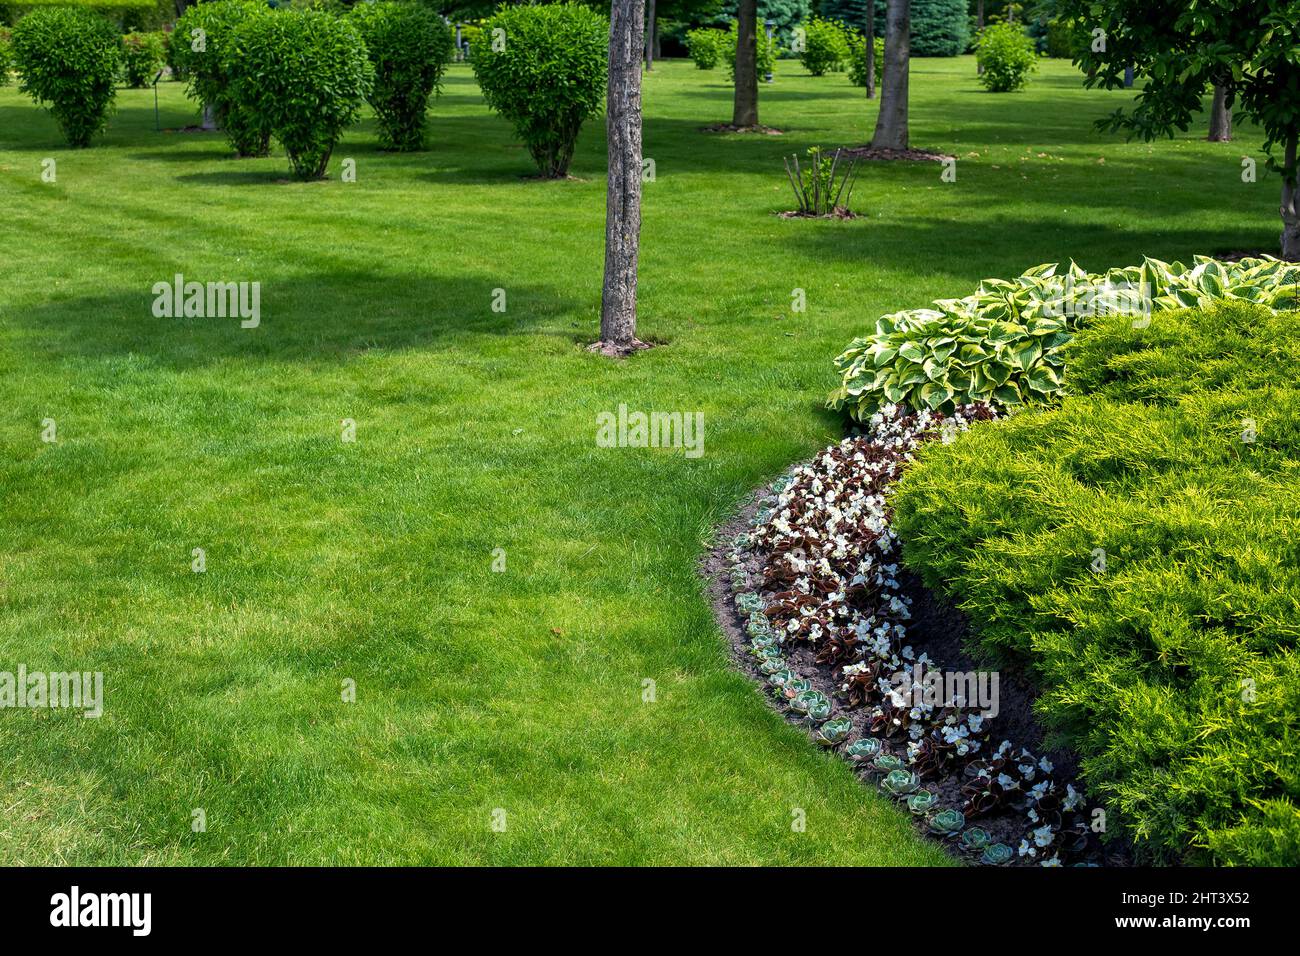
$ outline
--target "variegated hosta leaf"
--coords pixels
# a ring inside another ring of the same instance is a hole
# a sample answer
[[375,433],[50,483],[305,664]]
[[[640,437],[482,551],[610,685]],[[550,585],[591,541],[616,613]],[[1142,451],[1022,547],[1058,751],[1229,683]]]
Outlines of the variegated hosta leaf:
[[1089,274],[1073,262],[1063,271],[1054,263],[1035,266],[1013,280],[985,279],[970,297],[933,301],[932,307],[891,313],[877,320],[873,335],[855,339],[834,362],[843,379],[827,400],[830,408],[847,408],[854,419],[866,420],[884,404],[903,404],[915,410],[951,412],[955,406],[978,401],[995,402],[1010,408],[1025,404],[1049,404],[1060,399],[1065,387],[1060,349],[1072,336],[1073,330],[1095,315],[1127,314],[1145,317],[1156,311],[1210,305],[1218,300],[1245,300],[1279,310],[1300,308],[1300,266],[1268,257],[1244,259],[1230,264],[1198,255],[1191,266],[1147,258],[1140,265],[1111,269],[1103,274]]

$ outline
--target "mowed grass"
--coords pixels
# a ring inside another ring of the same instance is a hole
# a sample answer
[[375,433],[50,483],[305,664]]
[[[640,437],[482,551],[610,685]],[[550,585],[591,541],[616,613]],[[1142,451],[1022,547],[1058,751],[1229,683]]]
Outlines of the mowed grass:
[[[103,671],[106,713],[96,721],[67,712],[0,710],[0,862],[98,864],[943,864],[902,814],[770,710],[748,680],[733,671],[694,570],[712,532],[750,489],[843,433],[820,403],[835,381],[830,359],[881,313],[970,292],[980,278],[1072,256],[1089,269],[1226,249],[1273,249],[1277,235],[1275,183],[1242,184],[1240,160],[1257,142],[1130,144],[1092,132],[1091,122],[1129,96],[1085,91],[1070,65],[1048,62],[1025,94],[984,94],[970,58],[912,63],[913,144],[959,155],[957,183],[941,183],[937,164],[867,166],[858,179],[855,222],[784,221],[773,214],[791,206],[781,154],[869,140],[875,108],[840,75],[813,79],[788,62],[761,92],[761,117],[784,137],[706,135],[699,127],[731,118],[726,73],[661,62],[645,83],[645,147],[658,176],[645,190],[639,330],[661,346],[619,364],[584,352],[598,330],[604,211],[604,123],[588,123],[568,182],[540,182],[504,122],[486,110],[468,68],[456,65],[433,112],[428,153],[381,154],[369,119],[344,138],[327,183],[284,183],[285,159],[234,161],[219,135],[154,131],[153,92],[124,90],[101,146],[67,151],[51,119],[10,87],[0,91],[0,220],[5,223],[0,293],[0,669]],[[180,272],[188,279],[261,282],[261,327],[245,331],[235,319],[155,319],[150,287]],[[595,447],[596,415],[618,408],[705,413],[705,452]],[[163,128],[197,120],[178,83],[159,87]],[[357,182],[338,180],[342,159],[356,159]],[[206,549],[207,573],[191,572],[191,549]],[[43,159],[57,161],[57,183],[40,181]],[[807,312],[791,313],[792,290],[806,290]],[[57,422],[57,443],[40,441],[45,418]],[[341,420],[356,421],[356,443],[341,441]],[[194,809],[205,810],[207,832],[192,832]],[[340,699],[344,680],[356,681],[356,703]]]

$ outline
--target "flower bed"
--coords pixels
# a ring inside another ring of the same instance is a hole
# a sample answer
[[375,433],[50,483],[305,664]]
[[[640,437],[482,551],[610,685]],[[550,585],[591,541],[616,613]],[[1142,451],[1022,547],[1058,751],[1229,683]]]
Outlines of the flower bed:
[[736,535],[729,557],[732,600],[743,618],[747,655],[782,709],[805,724],[817,742],[841,753],[888,794],[906,805],[931,833],[968,858],[984,864],[1090,865],[1103,860],[1083,794],[1048,758],[998,734],[999,722],[981,702],[959,694],[925,694],[944,675],[943,664],[918,649],[911,629],[914,603],[897,560],[898,544],[891,523],[887,493],[922,443],[949,440],[972,423],[997,417],[989,405],[967,405],[948,415],[886,407],[871,418],[867,434],[832,446],[776,483],[753,517],[752,530]]

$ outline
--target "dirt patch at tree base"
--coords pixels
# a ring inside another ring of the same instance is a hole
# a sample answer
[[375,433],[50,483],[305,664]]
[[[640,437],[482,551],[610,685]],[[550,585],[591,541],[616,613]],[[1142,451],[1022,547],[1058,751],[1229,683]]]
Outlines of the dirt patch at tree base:
[[777,136],[784,135],[784,131],[762,125],[746,126],[736,126],[732,124],[716,124],[700,128],[702,132],[715,133],[755,133],[764,135]]
[[901,150],[886,148],[876,148],[869,146],[846,147],[841,150],[841,155],[854,159],[870,161],[943,162],[956,159],[952,155],[921,149],[910,148]]

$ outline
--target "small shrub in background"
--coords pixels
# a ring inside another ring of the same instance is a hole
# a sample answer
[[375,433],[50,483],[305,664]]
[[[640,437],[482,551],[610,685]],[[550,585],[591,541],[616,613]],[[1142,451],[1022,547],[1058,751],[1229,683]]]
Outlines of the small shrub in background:
[[88,146],[92,138],[105,127],[122,58],[121,36],[108,20],[85,9],[73,7],[41,7],[24,16],[13,29],[13,57],[22,76],[20,89],[49,110],[59,125],[70,146],[77,148]]
[[976,39],[976,54],[978,63],[984,68],[979,80],[990,92],[1010,92],[1022,89],[1027,85],[1030,73],[1036,68],[1037,58],[1034,41],[1025,33],[1020,25],[1011,23],[1002,23],[986,27]]
[[248,17],[231,32],[224,63],[229,76],[231,100],[239,110],[272,132],[285,149],[295,176],[305,179],[323,178],[333,151],[345,129],[357,119],[373,81],[373,70],[361,35],[347,19],[323,11],[307,10]]
[[482,32],[471,44],[471,64],[488,105],[509,121],[546,178],[566,177],[583,121],[600,109],[607,77],[608,21],[605,16],[575,2],[539,6],[503,7],[482,24]]
[[242,157],[261,157],[269,154],[271,130],[260,114],[246,109],[234,100],[230,90],[231,82],[227,60],[233,31],[249,18],[289,15],[276,13],[255,0],[219,0],[191,5],[176,22],[169,48],[174,70],[188,78],[187,94],[211,111],[213,120],[222,128],[235,152]]
[[697,69],[711,70],[717,67],[727,35],[724,31],[708,28],[691,29],[686,34],[686,44],[691,58]]
[[[774,71],[776,61],[781,50],[778,39],[774,36],[769,39],[761,24],[758,25],[756,41],[756,71],[761,82],[766,73]],[[729,78],[734,82],[735,78],[735,66],[738,41],[738,24],[733,20],[723,42],[722,53],[727,62]]]
[[[966,52],[970,43],[970,17],[968,11],[968,0],[912,0],[910,7],[911,32],[910,51],[912,57],[954,57]],[[883,17],[878,15],[876,21],[880,30],[884,30]]]
[[126,85],[133,88],[142,88],[150,85],[165,61],[165,51],[162,33],[131,33],[123,37],[123,72]]
[[804,49],[798,53],[800,61],[806,70],[813,76],[821,76],[828,72],[842,71],[850,55],[850,43],[843,26],[837,22],[813,17],[804,26]]
[[[866,88],[866,52],[865,35],[850,33],[847,38],[850,45],[850,56],[848,60],[848,73],[850,81],[853,85]],[[884,67],[884,39],[878,36],[872,39],[875,51],[874,62],[875,84],[878,89],[883,81]]]
[[452,53],[454,38],[451,28],[427,7],[410,3],[379,2],[356,4],[349,15],[364,41],[374,72],[374,80],[368,99],[377,116],[381,146],[385,149],[403,151],[424,149],[426,113],[431,95],[440,90],[440,82]]

